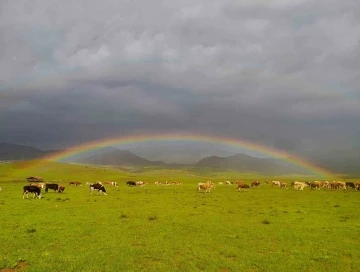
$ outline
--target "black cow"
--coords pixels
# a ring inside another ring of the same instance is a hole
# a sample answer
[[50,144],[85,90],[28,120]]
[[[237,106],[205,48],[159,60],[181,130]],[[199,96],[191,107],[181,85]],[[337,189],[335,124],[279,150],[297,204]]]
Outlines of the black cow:
[[28,193],[32,193],[34,194],[33,197],[34,199],[37,195],[38,198],[41,198],[41,188],[38,188],[40,187],[29,185],[31,186],[24,186],[23,189],[23,200],[26,194],[27,198],[28,198]]
[[59,190],[59,185],[57,184],[49,184],[49,183],[45,185],[45,192],[48,192],[48,189],[53,189],[55,192]]
[[94,191],[94,190],[98,191],[98,194],[104,193],[102,194],[107,195],[105,187],[101,184],[97,184],[97,183],[95,184],[90,184],[90,195],[92,195],[92,191]]
[[354,182],[346,182],[346,187],[349,188],[353,188],[355,191],[356,187]]
[[136,182],[134,181],[128,181],[127,180],[126,185],[131,186],[136,186]]

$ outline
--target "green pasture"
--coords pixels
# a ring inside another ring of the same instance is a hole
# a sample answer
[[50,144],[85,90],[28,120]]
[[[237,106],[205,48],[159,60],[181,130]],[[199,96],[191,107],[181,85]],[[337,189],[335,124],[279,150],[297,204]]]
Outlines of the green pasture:
[[[146,168],[138,169],[115,169],[90,166],[50,163],[27,168],[22,163],[0,164],[0,203],[1,219],[0,248],[0,271],[165,271],[282,271],[360,271],[360,244],[359,240],[360,216],[356,209],[360,203],[360,192],[348,190],[344,191],[314,190],[295,191],[291,188],[286,190],[263,185],[245,192],[236,192],[235,185],[217,185],[218,181],[242,179],[249,183],[251,179],[285,180],[289,182],[295,177],[263,177],[248,173],[219,172],[179,169],[175,170]],[[43,193],[43,199],[22,199],[22,186],[27,185],[26,176],[41,176],[46,180],[61,180],[66,187],[64,194],[52,192]],[[85,181],[118,181],[118,188],[105,185],[108,192],[107,196],[90,195]],[[196,184],[210,179],[216,184],[209,195],[196,190]],[[128,180],[142,180],[149,183],[143,187],[128,187],[124,184]],[[154,181],[182,181],[180,186],[168,186],[154,185]],[[82,187],[69,187],[67,180],[83,181]],[[296,177],[297,181],[309,177]]]

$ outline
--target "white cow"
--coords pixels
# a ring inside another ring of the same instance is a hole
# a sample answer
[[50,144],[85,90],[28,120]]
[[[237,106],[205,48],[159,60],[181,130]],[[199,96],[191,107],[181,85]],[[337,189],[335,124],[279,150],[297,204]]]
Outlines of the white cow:
[[305,187],[306,187],[309,185],[304,182],[300,182],[296,181],[293,183],[294,189],[303,191]]
[[272,181],[272,187],[277,186],[277,187],[281,187],[281,181]]

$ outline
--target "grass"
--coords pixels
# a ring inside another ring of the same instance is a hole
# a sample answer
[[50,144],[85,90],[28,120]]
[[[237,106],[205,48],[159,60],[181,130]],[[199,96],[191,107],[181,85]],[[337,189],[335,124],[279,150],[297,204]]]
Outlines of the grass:
[[[0,271],[5,268],[17,271],[224,271],[360,271],[360,249],[358,235],[360,224],[360,216],[356,209],[360,203],[360,192],[349,191],[305,190],[301,192],[290,189],[286,190],[263,185],[245,192],[235,192],[235,186],[218,185],[208,194],[196,191],[196,184],[213,177],[213,181],[235,180],[237,176],[242,179],[244,174],[235,172],[197,173],[184,170],[149,169],[136,174],[132,172],[75,165],[49,164],[30,170],[10,165],[0,167],[0,185],[3,189],[0,193],[1,227],[0,242]],[[67,185],[64,194],[46,192],[43,199],[22,199],[22,186],[28,184],[23,180],[29,175],[38,175],[50,180],[54,179],[88,181],[104,180],[119,181],[119,188],[107,186],[108,196],[89,195],[87,186],[71,187]],[[142,187],[126,187],[125,180],[147,180],[149,185]],[[182,181],[181,186],[157,186],[152,183],[157,180]]]

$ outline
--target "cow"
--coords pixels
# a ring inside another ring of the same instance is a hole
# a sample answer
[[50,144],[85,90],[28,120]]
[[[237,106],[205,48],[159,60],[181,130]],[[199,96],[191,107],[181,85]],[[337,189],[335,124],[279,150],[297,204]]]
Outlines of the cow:
[[251,183],[251,187],[259,187],[260,186],[260,182],[259,181],[255,181]]
[[29,182],[43,182],[43,179],[40,177],[36,176],[34,177],[28,177],[27,180]]
[[353,182],[346,182],[345,184],[347,188],[351,188],[355,190],[355,183]]
[[242,181],[237,181],[237,187],[236,191],[241,191],[242,188],[244,190],[245,192],[247,188],[248,189],[250,186]]
[[299,190],[303,191],[304,188],[308,186],[308,184],[304,182],[301,182],[295,181],[293,184],[295,190]]
[[118,186],[117,182],[111,182],[111,185],[115,187],[119,187]]
[[213,183],[210,181],[205,182],[207,183],[198,183],[197,191],[198,189],[198,191],[203,190],[205,190],[205,193],[208,193],[206,192],[210,193],[212,186],[213,188]]
[[28,185],[32,186],[36,186],[40,188],[41,189],[43,189],[45,184],[43,183],[31,183]]
[[310,186],[310,189],[316,189],[320,190],[321,184],[321,182],[319,181],[312,181],[314,182],[310,182],[308,185]]
[[69,184],[69,185],[82,186],[81,182],[74,181],[70,181]]
[[225,181],[226,186],[227,185],[231,185],[231,181]]
[[281,187],[281,182],[279,181],[272,181],[272,187],[277,186],[277,187]]
[[223,182],[218,182],[219,185],[223,185]]
[[107,195],[105,187],[101,184],[96,183],[94,184],[90,184],[89,188],[90,190],[90,195],[92,195],[92,191],[96,190],[99,193],[97,194],[101,194],[104,193],[102,194]]
[[342,181],[338,181],[339,187],[341,189],[347,190],[345,189],[347,189],[346,184],[346,183]]
[[41,198],[41,188],[40,188],[36,186],[28,185],[29,186],[24,186],[23,189],[23,199],[24,199],[26,194],[27,198],[28,198],[28,193],[33,193],[33,198],[37,197],[40,198]]
[[289,189],[287,187],[287,183],[280,181],[280,188]]
[[59,187],[59,185],[57,184],[52,184],[48,183],[46,184],[45,185],[45,192],[48,192],[48,189],[51,189],[55,191],[55,192],[58,191]]
[[146,184],[142,181],[136,181],[136,186],[142,186]]
[[127,180],[126,185],[131,187],[136,186],[136,182],[134,181],[128,181]]
[[60,185],[58,188],[58,193],[63,193],[65,189],[65,186],[64,185]]

